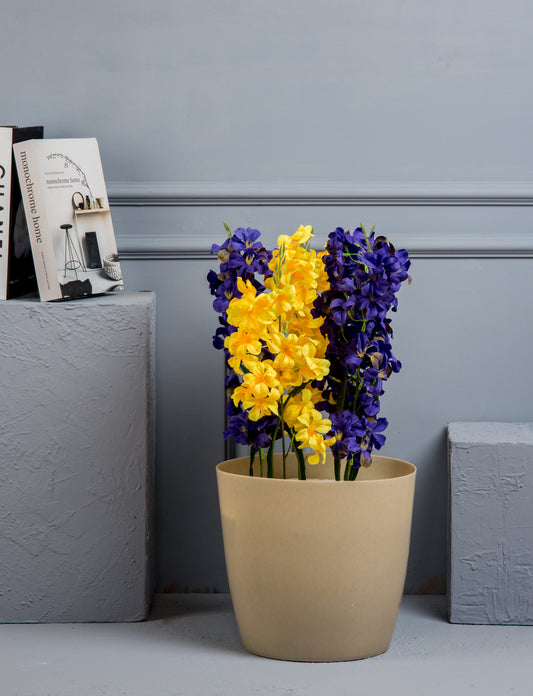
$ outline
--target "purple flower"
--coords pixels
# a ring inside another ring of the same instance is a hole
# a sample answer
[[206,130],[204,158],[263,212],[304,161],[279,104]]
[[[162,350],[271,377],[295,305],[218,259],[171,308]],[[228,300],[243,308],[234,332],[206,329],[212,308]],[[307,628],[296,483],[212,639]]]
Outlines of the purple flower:
[[234,437],[236,443],[245,445],[248,444],[248,417],[246,413],[241,411],[241,412],[230,417],[228,423],[228,428],[224,432],[224,438],[227,439]]
[[221,314],[225,313],[230,302],[233,297],[240,297],[242,293],[241,294],[237,287],[236,278],[230,275],[228,275],[219,285],[216,291],[216,298],[213,303],[213,307],[215,311]]
[[[253,284],[258,294],[265,291],[264,280],[273,275],[268,265],[272,257],[272,252],[265,249],[259,241],[260,232],[252,228],[237,228],[221,245],[213,244],[210,252],[216,253],[220,264],[218,273],[212,270],[207,275],[210,292],[214,296],[213,307],[219,315],[219,325],[213,338],[213,344],[215,348],[224,350],[227,366],[228,352],[224,347],[225,338],[237,329],[227,323],[227,310],[232,298],[241,296],[237,283],[238,277]],[[228,418],[228,424],[224,434],[225,438],[233,437],[239,443],[262,449],[270,447],[277,428],[277,417],[267,417],[254,421],[249,420],[247,413],[239,406],[235,406],[231,397],[234,388],[241,382],[241,378],[230,370],[225,382],[228,399],[226,405],[226,414]],[[273,358],[264,346],[263,359]]]
[[226,326],[222,326],[216,329],[216,331],[212,341],[214,347],[219,350],[224,348],[224,343],[225,339],[229,333],[229,328],[226,324]]
[[222,327],[218,329],[213,339],[214,348],[220,349],[224,348],[224,339],[232,330],[227,323],[227,309],[232,298],[241,296],[237,286],[237,280],[240,276],[243,280],[251,282],[259,294],[265,290],[265,286],[256,276],[268,277],[273,274],[267,266],[272,257],[272,253],[263,248],[258,239],[261,232],[252,228],[237,228],[221,245],[213,244],[210,253],[216,253],[220,263],[218,275],[215,271],[210,270],[207,277],[211,294],[215,297],[213,304],[214,310],[220,314],[220,322]]
[[351,411],[346,410],[336,412],[330,415],[332,426],[329,436],[334,437],[336,441],[331,448],[334,455],[345,457],[350,454],[354,454],[361,449],[360,443],[366,432],[364,421]]
[[277,419],[270,416],[263,417],[257,421],[250,421],[247,413],[241,409],[236,409],[236,413],[230,415],[227,428],[224,432],[224,438],[227,439],[233,437],[238,444],[249,445],[257,449],[266,449],[270,447],[275,430],[276,432]]
[[249,444],[257,449],[266,449],[270,447],[276,428],[278,422],[276,417],[266,416],[256,421],[249,421],[248,428],[248,434]]
[[379,395],[376,395],[363,386],[357,394],[357,402],[358,410],[366,416],[369,417],[375,417],[380,410]]
[[217,253],[222,250],[227,250],[230,243],[230,238],[227,238],[223,243],[222,245],[212,244],[211,249],[211,253]]
[[234,251],[239,251],[258,250],[262,248],[262,244],[256,240],[259,238],[260,234],[259,230],[248,227],[246,229],[241,227],[235,230],[231,239],[231,246]]
[[377,237],[360,226],[351,233],[337,227],[329,236],[323,261],[331,287],[315,303],[313,316],[325,318],[320,331],[330,341],[325,354],[331,363],[330,372],[321,385],[324,402],[320,405],[329,413],[336,442],[332,448],[333,452],[346,460],[348,466],[356,467],[370,463],[372,447],[379,449],[385,440],[386,419],[376,417],[380,410],[379,397],[384,393],[383,385],[392,372],[398,372],[402,364],[392,355],[391,346],[392,332],[387,314],[390,310],[395,311],[397,306],[396,292],[408,277],[409,260],[406,250],[397,251],[383,236]]
[[337,325],[341,326],[345,324],[347,320],[348,313],[354,305],[355,300],[351,295],[347,299],[338,298],[333,300],[330,304],[331,315],[332,319]]

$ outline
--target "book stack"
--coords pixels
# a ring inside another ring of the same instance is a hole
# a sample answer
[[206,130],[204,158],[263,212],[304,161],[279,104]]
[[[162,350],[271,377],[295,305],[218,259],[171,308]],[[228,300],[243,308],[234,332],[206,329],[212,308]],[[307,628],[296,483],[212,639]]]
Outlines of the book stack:
[[90,296],[123,289],[122,275],[98,145],[95,138],[67,139],[43,139],[43,127],[21,128],[0,126],[0,299],[9,299],[37,290],[41,301],[62,300]]

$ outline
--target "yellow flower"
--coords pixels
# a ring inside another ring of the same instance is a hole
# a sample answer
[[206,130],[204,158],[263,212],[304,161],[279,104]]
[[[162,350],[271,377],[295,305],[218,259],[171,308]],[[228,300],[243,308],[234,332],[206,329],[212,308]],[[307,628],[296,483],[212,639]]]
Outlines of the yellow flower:
[[[225,339],[225,346],[230,353],[229,364],[236,373],[244,374],[242,383],[233,390],[232,401],[247,411],[250,419],[255,420],[267,415],[279,415],[282,403],[284,422],[294,433],[299,445],[314,450],[308,462],[317,463],[331,442],[324,439],[324,434],[330,430],[332,424],[316,410],[315,405],[322,397],[321,392],[310,386],[311,381],[322,379],[329,371],[329,362],[324,356],[329,341],[319,332],[324,318],[314,318],[311,312],[319,290],[325,290],[329,286],[322,258],[324,252],[318,254],[308,246],[312,233],[312,226],[300,226],[292,236],[283,235],[278,238],[278,246],[269,265],[274,275],[265,281],[266,292],[258,293],[249,281],[237,278],[237,286],[241,297],[231,299],[227,311],[228,322],[237,329]],[[272,360],[261,359],[265,348],[272,354]],[[288,397],[295,388],[302,389],[297,394]]]
[[322,258],[327,254],[326,250],[317,253],[317,266],[318,270],[317,275],[317,292],[322,292],[327,290],[330,288],[330,284],[328,278]]
[[271,302],[271,309],[278,317],[302,307],[301,299],[297,295],[297,289],[292,285],[283,285],[281,288],[273,287],[270,294]]
[[257,292],[253,285],[248,281],[244,281],[239,277],[237,280],[237,286],[242,295],[240,298],[233,298],[228,305],[227,313],[229,323],[235,326],[239,326],[243,318],[253,310],[253,306]]
[[301,366],[304,381],[319,380],[326,376],[329,373],[330,363],[328,359],[316,357],[316,347],[312,342],[307,342],[302,348],[302,355],[304,360]]
[[296,439],[301,443],[303,447],[310,447],[314,453],[308,458],[309,464],[315,464],[324,459],[326,454],[327,447],[331,444],[332,440],[325,440],[323,434],[328,432],[331,428],[331,421],[328,419],[323,419],[320,413],[314,409],[310,410],[306,409],[299,417],[300,429],[296,431]]
[[314,409],[313,392],[309,389],[306,388],[291,398],[284,409],[284,417],[287,424],[293,428],[297,425],[300,425],[298,420],[303,413]]
[[237,281],[238,290],[242,293],[242,297],[238,298],[233,298],[228,305],[227,314],[227,319],[230,324],[238,328],[243,329],[249,333],[259,338],[264,329],[264,325],[268,324],[276,320],[276,316],[271,308],[271,301],[266,293],[262,293],[258,295],[253,285],[248,281],[244,281],[239,277]]
[[239,401],[244,409],[249,409],[248,413],[250,420],[257,420],[261,417],[274,414],[278,416],[278,403],[280,396],[279,390],[273,389],[269,389],[266,384],[262,383],[257,385],[251,390],[243,384],[234,390],[233,400],[236,405]]
[[273,308],[273,297],[268,293],[260,293],[257,297],[254,303],[254,311],[257,321],[264,327],[276,322],[277,322],[277,316]]
[[226,337],[224,343],[224,347],[231,353],[232,357],[228,359],[228,363],[233,370],[239,374],[242,374],[241,366],[241,361],[245,359],[248,354],[259,355],[262,349],[261,342],[244,330],[238,330]]
[[256,420],[265,415],[278,414],[278,402],[281,396],[276,372],[273,368],[270,361],[260,361],[256,358],[249,357],[245,366],[251,371],[244,375],[243,383],[234,389],[232,398],[235,405],[241,404],[244,409],[250,409],[249,416],[251,420]]
[[292,248],[306,244],[310,240],[313,235],[313,228],[309,225],[300,225],[297,231],[292,236],[282,235],[278,238],[278,247],[284,244],[287,248],[291,247]]
[[277,370],[283,370],[292,369],[295,365],[301,353],[301,349],[298,343],[298,336],[293,333],[284,334],[278,331],[271,331],[266,340],[269,351],[275,355],[274,365]]
[[261,361],[257,358],[250,358],[248,364],[249,374],[244,376],[252,383],[255,384],[265,383],[269,388],[276,388],[279,386],[277,380],[277,375],[272,365],[272,361],[266,360]]

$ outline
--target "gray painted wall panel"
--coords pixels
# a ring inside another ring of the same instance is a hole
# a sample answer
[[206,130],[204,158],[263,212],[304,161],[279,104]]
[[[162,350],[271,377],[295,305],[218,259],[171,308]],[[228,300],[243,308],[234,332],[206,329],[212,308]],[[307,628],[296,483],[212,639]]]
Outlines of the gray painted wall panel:
[[413,0],[373,3],[348,0],[301,0],[243,3],[236,0],[157,0],[151,3],[94,0],[90,12],[83,2],[29,0],[25,4],[4,3],[0,39],[6,63],[15,66],[6,86],[7,102],[3,107],[4,122],[30,118],[45,122],[50,136],[91,134],[99,138],[108,180],[144,181],[191,180],[245,181],[524,180],[533,179],[529,117],[533,108],[533,67],[529,37],[531,8],[527,0],[511,0],[507,3],[453,0],[444,4]]
[[533,91],[533,48],[529,37],[533,8],[526,0],[429,3],[423,0],[371,3],[348,0],[302,0],[241,3],[237,0],[156,0],[151,3],[94,0],[89,11],[81,2],[28,0],[25,4],[3,3],[0,42],[6,64],[2,122],[44,122],[49,137],[94,135],[99,139],[128,290],[153,289],[158,293],[158,467],[158,589],[222,589],[226,588],[213,466],[223,457],[220,356],[209,347],[216,323],[204,279],[210,264],[206,253],[212,241],[223,238],[222,222],[260,227],[269,243],[303,223],[313,223],[321,242],[335,225],[371,224],[414,252],[413,285],[402,290],[396,325],[396,350],[405,367],[390,383],[383,407],[390,422],[387,453],[411,459],[419,468],[411,558],[407,586],[410,591],[444,591],[446,570],[446,424],[452,420],[531,420],[533,400],[522,358],[533,346],[531,315],[533,234]]

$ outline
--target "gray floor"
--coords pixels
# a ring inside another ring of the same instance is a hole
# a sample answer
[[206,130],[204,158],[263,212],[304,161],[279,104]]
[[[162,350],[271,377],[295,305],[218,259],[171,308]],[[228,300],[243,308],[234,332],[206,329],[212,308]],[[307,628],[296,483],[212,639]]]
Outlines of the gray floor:
[[130,624],[98,624],[0,625],[0,696],[7,696],[263,696],[325,696],[362,695],[427,696],[475,694],[522,694],[530,696],[533,692],[533,627],[451,625],[446,621],[445,597],[404,597],[391,648],[384,655],[356,662],[316,664],[275,661],[248,654],[241,646],[229,595],[161,595],[156,597],[150,621]]

